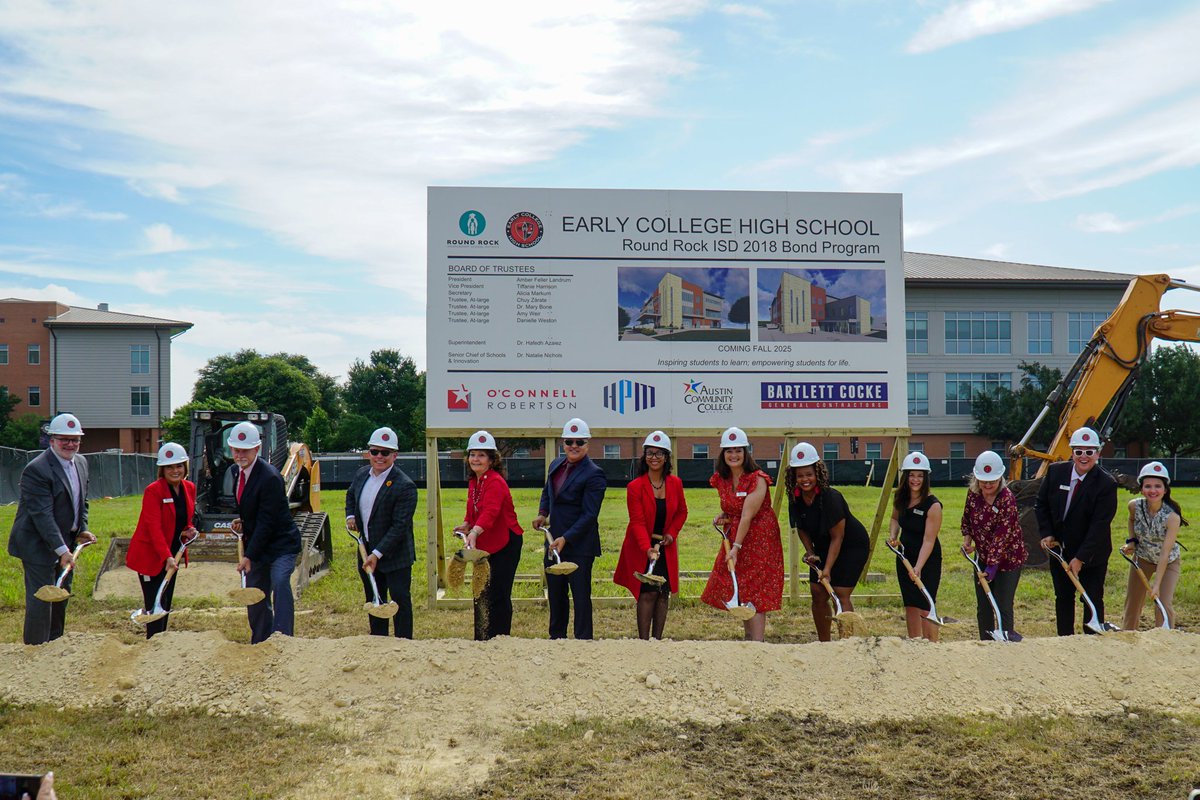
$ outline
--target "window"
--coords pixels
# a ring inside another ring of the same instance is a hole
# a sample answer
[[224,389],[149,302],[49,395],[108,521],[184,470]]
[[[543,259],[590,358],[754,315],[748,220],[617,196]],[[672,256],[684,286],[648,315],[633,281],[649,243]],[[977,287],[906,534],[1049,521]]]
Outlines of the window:
[[7,344],[2,344],[4,345],[0,345],[0,365],[7,365],[9,362],[9,350]]
[[709,448],[708,444],[692,444],[692,459],[709,459]]
[[835,460],[839,458],[839,444],[835,442],[827,442],[823,444],[822,458],[826,461]]
[[530,450],[527,448],[519,448],[514,450],[512,454],[512,458],[522,458],[522,459],[530,457]]
[[872,461],[881,459],[882,443],[874,442],[870,442],[866,444],[865,454],[865,458]]
[[990,449],[996,452],[997,454],[1004,455],[1006,450],[1006,443],[1003,441],[991,441]]
[[908,373],[908,415],[929,415],[928,373]]
[[909,452],[914,452],[925,453],[925,448],[924,443],[920,441],[913,441],[909,443]]
[[150,386],[133,386],[131,389],[131,416],[150,416]]
[[40,386],[30,386],[28,388],[27,401],[29,406],[41,406],[41,397]]
[[1068,312],[1068,349],[1070,354],[1078,354],[1082,351],[1097,329],[1107,319],[1108,314],[1101,312]]
[[149,345],[130,345],[131,370],[131,374],[150,374],[150,350]]
[[1011,354],[1011,312],[945,312],[945,354]]
[[608,459],[618,459],[621,457],[619,444],[607,444],[603,446],[603,458]]
[[906,330],[906,352],[910,354],[928,354],[928,312],[906,312],[905,316]]
[[40,365],[40,344],[28,344],[27,361],[29,365]]
[[970,415],[972,411],[972,400],[977,394],[994,392],[1000,388],[1011,389],[1011,373],[987,372],[975,372],[971,373],[946,373],[946,415]]
[[952,441],[950,444],[950,458],[966,458],[966,446],[965,442],[956,442]]
[[1028,312],[1028,338],[1029,342],[1028,353],[1033,354],[1051,354],[1053,350],[1052,321],[1053,312]]

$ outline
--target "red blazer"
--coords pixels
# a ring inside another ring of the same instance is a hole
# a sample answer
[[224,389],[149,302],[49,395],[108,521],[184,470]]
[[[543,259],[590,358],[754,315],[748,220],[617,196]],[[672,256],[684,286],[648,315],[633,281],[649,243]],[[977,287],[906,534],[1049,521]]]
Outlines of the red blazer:
[[[641,584],[634,575],[634,571],[644,571],[647,565],[646,550],[650,547],[655,518],[655,502],[654,491],[646,474],[636,478],[627,485],[627,501],[629,521],[613,579],[616,584],[624,586],[637,598]],[[665,480],[666,518],[663,532],[676,540],[687,519],[688,511],[681,479],[674,475],[668,475]],[[660,550],[666,562],[669,587],[672,592],[679,592],[678,561],[677,545],[673,544]]]
[[[147,575],[156,575],[163,570],[167,559],[175,554],[170,550],[173,538],[176,520],[176,510],[173,502],[168,502],[172,497],[167,480],[160,478],[147,486],[144,492],[141,513],[127,551],[126,565],[140,574]],[[194,483],[185,478],[183,485],[187,514],[188,526],[194,524],[196,488]]]
[[523,536],[523,530],[518,523],[510,490],[504,477],[491,469],[485,473],[482,485],[473,474],[469,480],[465,521],[469,529],[477,525],[484,530],[475,540],[478,548],[490,554],[497,552],[508,544],[510,532]]

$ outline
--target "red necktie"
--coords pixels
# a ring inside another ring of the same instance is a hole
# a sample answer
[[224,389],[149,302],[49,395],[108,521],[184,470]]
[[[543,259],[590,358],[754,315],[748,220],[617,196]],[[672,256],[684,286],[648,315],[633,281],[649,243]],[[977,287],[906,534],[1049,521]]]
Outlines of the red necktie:
[[239,472],[239,477],[236,490],[236,499],[239,504],[246,482],[246,474],[244,470]]

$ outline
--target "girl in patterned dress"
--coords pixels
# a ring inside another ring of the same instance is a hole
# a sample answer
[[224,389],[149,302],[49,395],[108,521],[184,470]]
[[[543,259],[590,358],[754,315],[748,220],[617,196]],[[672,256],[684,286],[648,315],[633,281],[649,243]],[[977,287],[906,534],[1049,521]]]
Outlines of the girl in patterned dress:
[[990,640],[990,632],[999,624],[1007,633],[1009,641],[1020,641],[1022,637],[1014,630],[1013,603],[1022,568],[1027,556],[1015,495],[1005,484],[1003,460],[996,452],[986,451],[977,458],[970,480],[961,525],[964,549],[968,554],[977,551],[979,565],[984,570],[1002,619],[994,620],[994,611],[976,580],[977,619],[980,640]]

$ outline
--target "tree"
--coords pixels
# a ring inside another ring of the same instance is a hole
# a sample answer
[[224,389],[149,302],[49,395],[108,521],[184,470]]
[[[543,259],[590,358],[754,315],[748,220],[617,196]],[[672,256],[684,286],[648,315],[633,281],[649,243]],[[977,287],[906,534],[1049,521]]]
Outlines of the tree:
[[[366,448],[371,435],[376,428],[381,426],[364,416],[353,412],[346,412],[339,420],[330,445],[326,448],[326,452],[335,451],[343,452],[354,451],[360,451]],[[401,432],[397,431],[398,437],[404,437]]]
[[735,301],[731,307],[728,316],[729,322],[748,326],[750,321],[749,296],[743,296]]
[[247,411],[256,410],[257,403],[243,395],[230,400],[214,397],[209,397],[202,400],[195,400],[179,407],[171,416],[162,420],[160,424],[164,441],[176,442],[187,448],[190,444],[190,422],[192,412],[198,410],[227,411]]
[[[343,394],[348,414],[357,414],[373,422],[375,427],[386,425],[396,430],[402,449],[423,449],[425,432],[424,417],[425,391],[425,374],[417,371],[414,361],[391,348],[371,352],[368,363],[357,360],[350,366]],[[362,447],[365,439],[354,446]]]
[[1149,442],[1154,453],[1171,457],[1191,455],[1200,452],[1200,417],[1195,412],[1197,400],[1200,396],[1200,354],[1183,344],[1172,346],[1161,346],[1153,350],[1140,369],[1137,382],[1118,420],[1113,439],[1122,442],[1140,440]]
[[20,398],[13,394],[9,393],[7,386],[0,386],[0,427],[11,416],[16,406],[21,403]]
[[618,317],[618,332],[624,331],[630,324],[631,320],[629,313],[623,307],[619,306],[617,307]]
[[303,441],[314,451],[321,452],[323,448],[330,448],[334,443],[335,430],[327,413],[323,407],[318,407],[311,414],[302,432]]
[[[976,421],[975,432],[990,439],[1011,442],[1019,441],[1024,435],[1044,406],[1047,397],[1061,379],[1061,371],[1038,363],[1022,361],[1018,366],[1023,373],[1016,391],[1001,387],[989,393],[976,393],[972,398],[972,413]],[[1057,415],[1049,414],[1032,436],[1031,442],[1048,442],[1057,427]]]
[[246,396],[254,400],[260,410],[284,414],[291,426],[302,427],[312,410],[319,404],[334,421],[342,412],[341,392],[333,378],[320,372],[305,355],[282,353],[264,356],[251,348],[213,357],[201,368],[193,393],[193,398]]
[[0,430],[0,446],[26,450],[32,450],[41,448],[41,436],[42,418],[35,413],[27,413],[5,422]]
[[320,406],[332,420],[336,420],[343,413],[342,392],[341,387],[333,377],[321,372],[306,356],[298,354],[276,353],[273,357],[281,358],[298,369],[314,381],[320,395]]

